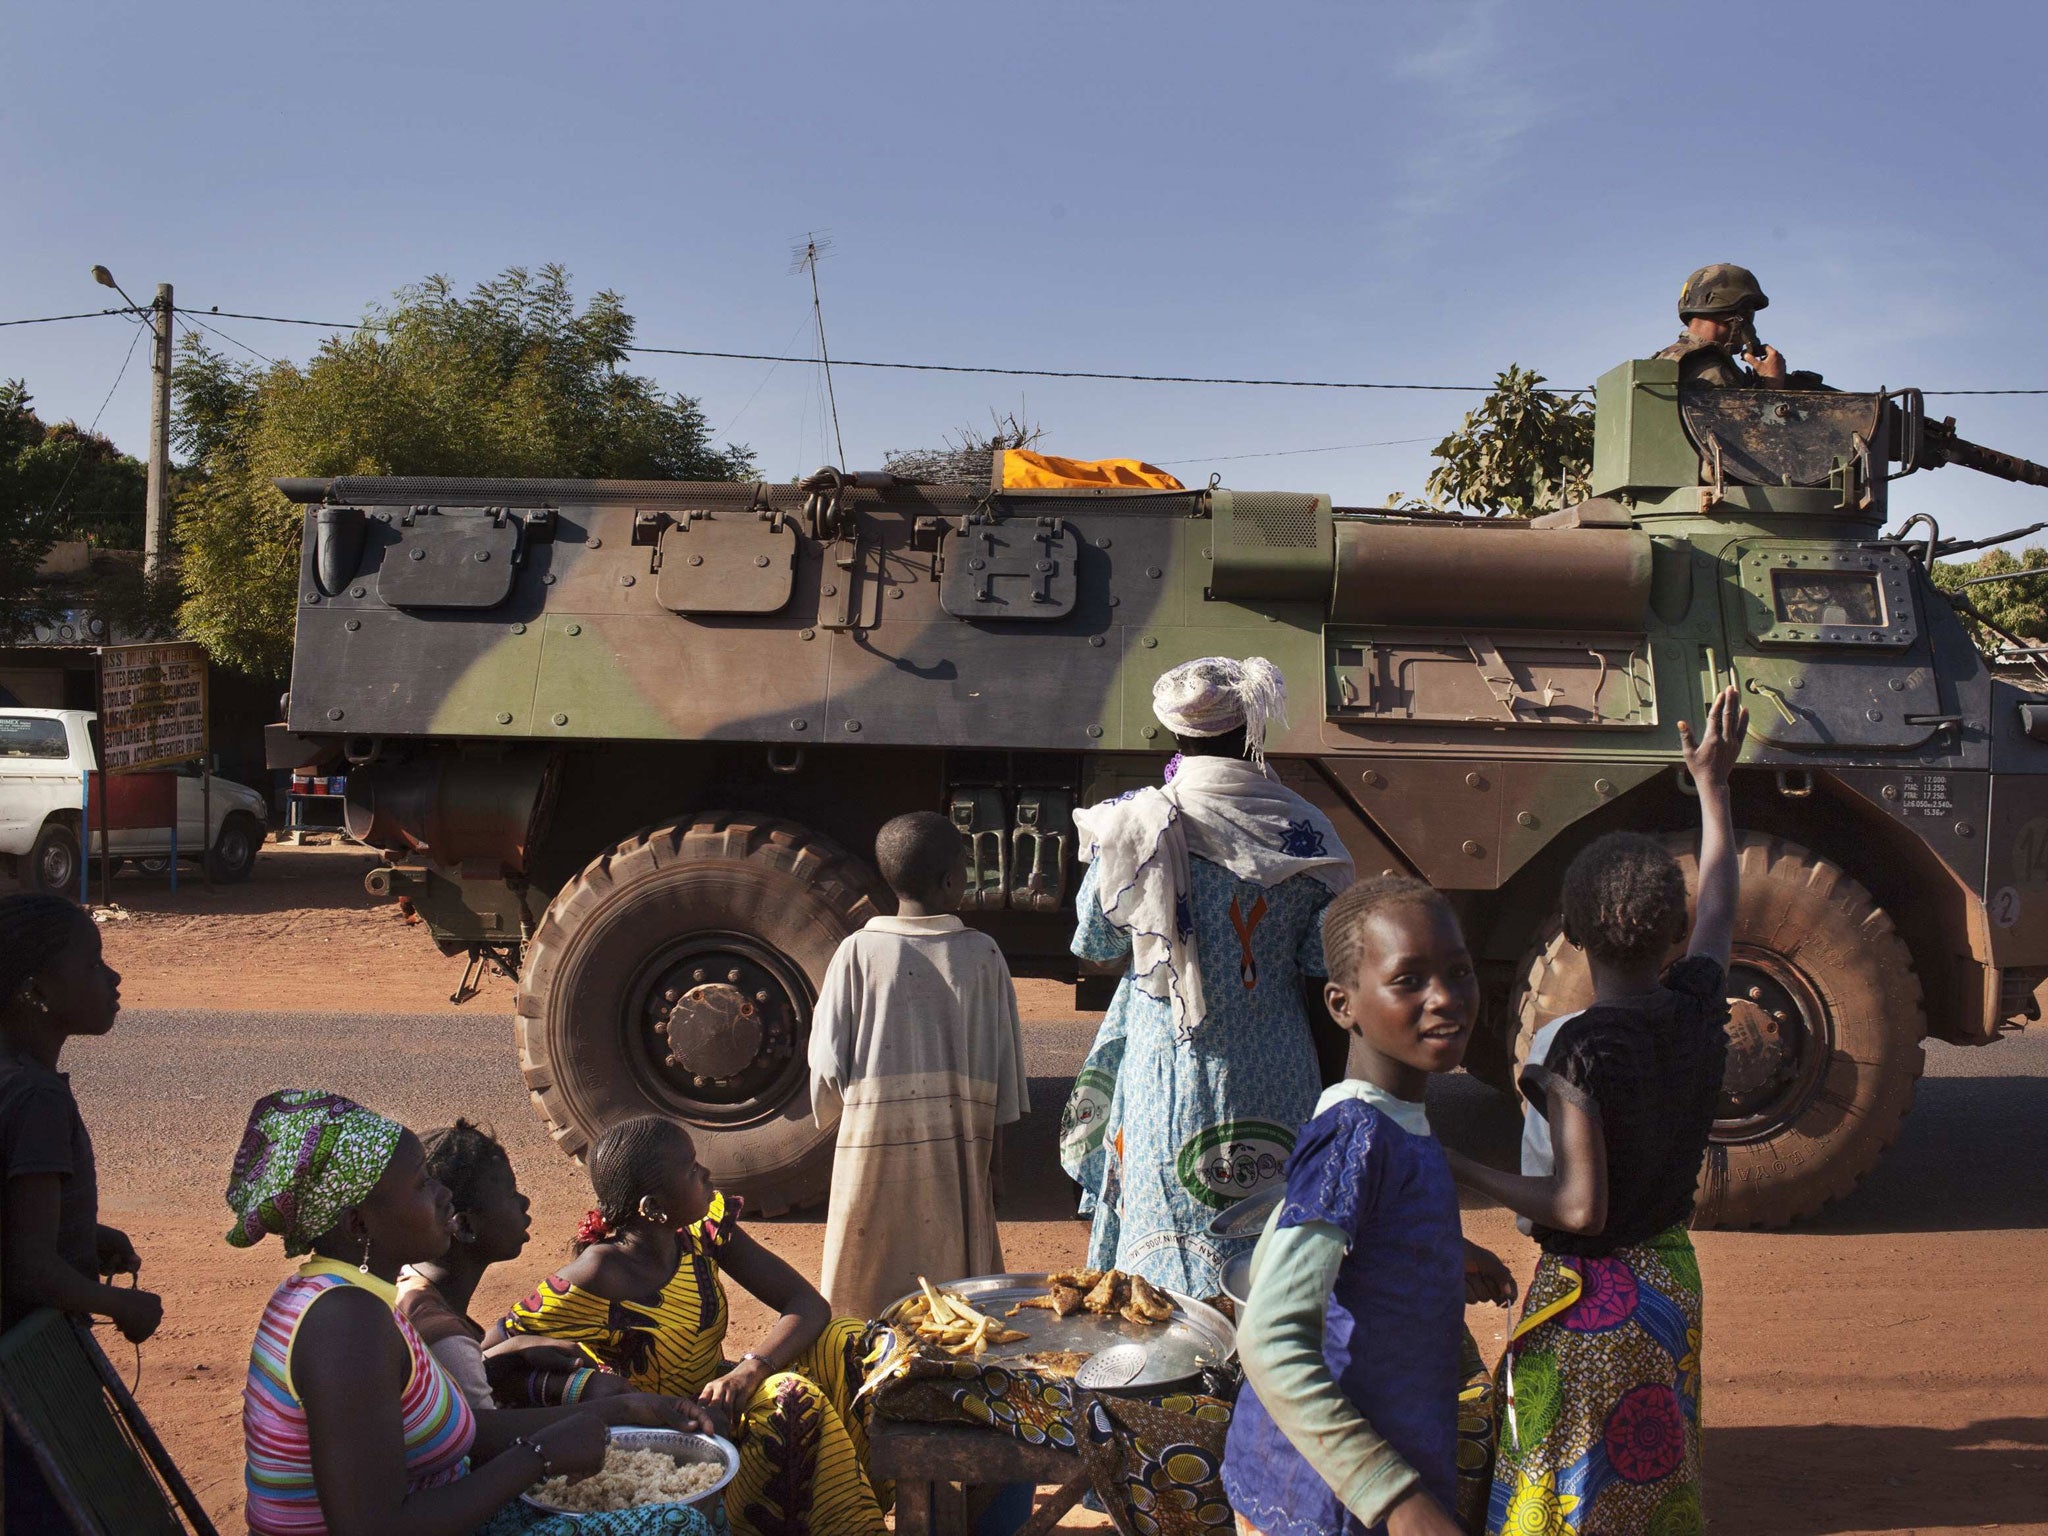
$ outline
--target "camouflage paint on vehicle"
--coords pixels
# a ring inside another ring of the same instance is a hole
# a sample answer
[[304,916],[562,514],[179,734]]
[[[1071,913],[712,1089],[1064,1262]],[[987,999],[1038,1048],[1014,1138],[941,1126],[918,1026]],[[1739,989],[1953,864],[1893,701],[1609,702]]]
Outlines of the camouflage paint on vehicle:
[[1785,1221],[1846,1190],[1896,1132],[1918,1070],[1920,1035],[1982,1043],[2025,1014],[2048,962],[2048,703],[1992,677],[1926,572],[1933,545],[1882,537],[1889,477],[1939,461],[2035,472],[1925,421],[1917,396],[1680,387],[1676,362],[1627,363],[1600,381],[1592,500],[1528,523],[1333,509],[1327,497],[1245,492],[1001,492],[824,473],[801,486],[561,481],[345,480],[283,483],[308,509],[293,687],[277,760],[348,759],[351,830],[391,856],[372,888],[415,905],[443,946],[525,968],[519,1008],[522,1069],[567,1151],[617,1115],[660,1108],[704,1129],[707,1162],[774,1208],[818,1196],[829,1133],[807,1123],[799,1066],[820,960],[879,895],[865,856],[880,822],[913,807],[948,811],[975,851],[969,918],[998,936],[1019,973],[1071,975],[1072,808],[1157,778],[1171,744],[1149,714],[1153,679],[1201,654],[1265,654],[1288,676],[1293,718],[1271,747],[1275,770],[1332,816],[1363,872],[1413,871],[1455,895],[1488,979],[1490,1032],[1473,1065],[1504,1080],[1513,1041],[1584,990],[1554,921],[1563,865],[1602,830],[1694,831],[1675,728],[1727,681],[1739,685],[1756,721],[1735,792],[1747,846],[1728,1110],[1704,1192],[1708,1214],[1730,1221]]

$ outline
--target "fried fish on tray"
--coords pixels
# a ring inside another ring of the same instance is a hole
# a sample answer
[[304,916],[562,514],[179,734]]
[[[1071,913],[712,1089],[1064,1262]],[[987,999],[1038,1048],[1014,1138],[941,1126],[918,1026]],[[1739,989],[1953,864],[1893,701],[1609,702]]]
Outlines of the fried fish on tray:
[[1121,1310],[1129,1295],[1129,1277],[1120,1271],[1111,1270],[1104,1273],[1094,1288],[1090,1290],[1084,1299],[1083,1306],[1089,1312],[1104,1315],[1111,1315]]
[[1169,1297],[1141,1276],[1131,1275],[1131,1299],[1123,1313],[1129,1318],[1133,1312],[1139,1315],[1131,1320],[1152,1323],[1166,1322],[1173,1316],[1173,1303]]

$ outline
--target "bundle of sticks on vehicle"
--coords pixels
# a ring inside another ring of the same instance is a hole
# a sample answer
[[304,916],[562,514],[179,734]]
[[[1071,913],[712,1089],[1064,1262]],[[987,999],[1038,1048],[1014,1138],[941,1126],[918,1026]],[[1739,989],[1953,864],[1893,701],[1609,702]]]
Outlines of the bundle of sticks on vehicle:
[[895,1320],[912,1325],[918,1338],[942,1347],[950,1356],[980,1355],[988,1345],[1015,1343],[1030,1337],[976,1310],[955,1292],[938,1290],[923,1275],[917,1280],[922,1294],[904,1302]]
[[1010,1310],[1009,1316],[1026,1307],[1045,1308],[1064,1318],[1079,1310],[1105,1316],[1118,1316],[1137,1324],[1159,1324],[1173,1317],[1173,1300],[1143,1277],[1118,1270],[1077,1269],[1051,1275],[1046,1296],[1024,1300]]

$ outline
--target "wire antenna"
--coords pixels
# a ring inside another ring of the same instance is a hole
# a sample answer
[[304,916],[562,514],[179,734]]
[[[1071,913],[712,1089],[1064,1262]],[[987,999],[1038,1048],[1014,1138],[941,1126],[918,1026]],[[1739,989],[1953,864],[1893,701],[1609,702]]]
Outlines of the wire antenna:
[[829,234],[814,231],[808,233],[804,242],[793,248],[792,275],[808,273],[813,291],[814,311],[820,357],[833,428],[839,468],[844,473],[846,463],[833,386],[829,353],[827,348],[817,271],[819,262],[833,247]]

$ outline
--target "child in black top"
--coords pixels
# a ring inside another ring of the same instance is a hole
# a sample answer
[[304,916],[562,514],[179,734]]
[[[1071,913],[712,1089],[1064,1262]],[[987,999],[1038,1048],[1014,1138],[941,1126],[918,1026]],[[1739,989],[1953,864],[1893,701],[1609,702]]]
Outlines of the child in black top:
[[[125,1337],[138,1344],[154,1333],[161,1319],[161,1300],[151,1292],[112,1286],[105,1277],[139,1272],[141,1262],[125,1233],[99,1223],[93,1150],[66,1076],[56,1066],[68,1038],[108,1034],[119,1008],[119,976],[102,958],[98,927],[82,910],[61,898],[36,894],[0,897],[0,1182],[4,1182],[4,1209],[0,1209],[0,1323],[9,1328],[38,1307],[111,1317]],[[44,1529],[37,1519],[64,1520],[42,1484],[31,1454],[9,1428],[6,1438],[6,1508],[10,1529]]]
[[1585,848],[1567,871],[1563,904],[1566,938],[1586,954],[1594,985],[1594,1004],[1540,1030],[1519,1083],[1530,1107],[1519,1176],[1450,1155],[1456,1177],[1525,1217],[1543,1252],[1502,1367],[1504,1415],[1487,1532],[1566,1529],[1622,1534],[1700,1530],[1699,1401],[1702,1313],[1700,1276],[1686,1228],[1715,1113],[1726,1054],[1726,978],[1738,892],[1738,856],[1728,789],[1749,721],[1732,687],[1713,701],[1700,739],[1681,721],[1686,764],[1697,783],[1702,819],[1697,906],[1686,955],[1660,972],[1664,959],[1687,934],[1683,873],[1659,841],[1638,834],[1614,833]]

